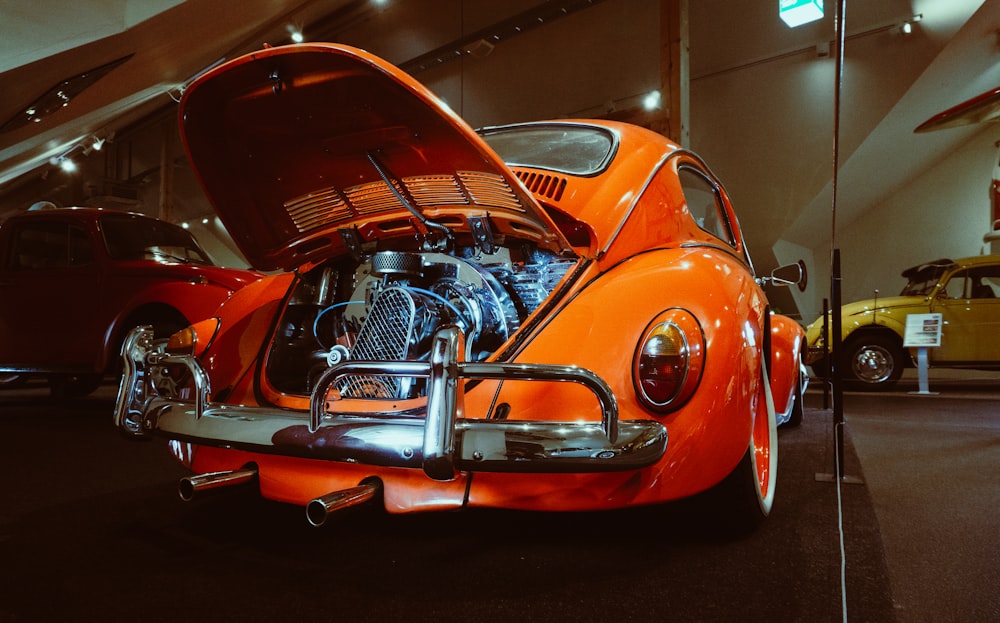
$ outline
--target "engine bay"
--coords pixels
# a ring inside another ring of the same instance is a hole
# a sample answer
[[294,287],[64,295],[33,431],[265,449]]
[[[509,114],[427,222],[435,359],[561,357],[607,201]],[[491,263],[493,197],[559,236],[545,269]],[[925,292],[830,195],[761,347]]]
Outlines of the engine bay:
[[[477,247],[458,248],[451,252],[379,250],[362,256],[337,258],[298,276],[284,309],[265,361],[268,383],[285,394],[309,395],[318,377],[329,367],[345,361],[427,361],[432,335],[443,326],[456,325],[465,336],[465,361],[482,361],[493,355],[521,326],[527,317],[545,302],[577,262],[526,243],[495,247],[489,254]],[[425,387],[422,379],[390,377],[346,377],[336,385],[343,397],[398,400],[420,397]]]

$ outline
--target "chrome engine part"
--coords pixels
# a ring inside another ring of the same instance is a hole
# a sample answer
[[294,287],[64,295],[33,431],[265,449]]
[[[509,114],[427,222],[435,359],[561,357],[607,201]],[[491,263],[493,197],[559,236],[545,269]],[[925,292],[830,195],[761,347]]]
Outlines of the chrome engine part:
[[[433,252],[379,251],[350,266],[346,261],[320,267],[303,276],[285,310],[267,361],[268,378],[280,390],[295,393],[308,393],[316,379],[327,367],[346,358],[358,361],[427,360],[432,335],[443,326],[456,325],[465,336],[465,361],[480,361],[492,355],[521,325],[524,319],[540,306],[575,262],[535,251],[516,263],[507,248],[500,248],[490,256],[469,250],[467,255]],[[381,377],[348,377],[336,385],[343,396],[356,398],[403,399],[420,396],[424,386],[420,379]]]

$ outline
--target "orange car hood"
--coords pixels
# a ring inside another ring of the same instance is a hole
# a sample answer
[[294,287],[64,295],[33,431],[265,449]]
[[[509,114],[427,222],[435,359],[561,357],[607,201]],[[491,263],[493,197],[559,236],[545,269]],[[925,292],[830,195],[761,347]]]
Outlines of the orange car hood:
[[345,252],[348,244],[363,244],[392,235],[411,239],[427,225],[404,205],[404,200],[429,221],[445,223],[455,234],[469,231],[469,216],[485,216],[508,233],[516,232],[555,252],[570,252],[570,246],[547,215],[494,152],[437,97],[399,69],[363,51],[333,44],[307,44],[269,48],[235,59],[204,74],[186,90],[180,106],[181,132],[190,162],[216,212],[250,263],[259,270],[289,270]]

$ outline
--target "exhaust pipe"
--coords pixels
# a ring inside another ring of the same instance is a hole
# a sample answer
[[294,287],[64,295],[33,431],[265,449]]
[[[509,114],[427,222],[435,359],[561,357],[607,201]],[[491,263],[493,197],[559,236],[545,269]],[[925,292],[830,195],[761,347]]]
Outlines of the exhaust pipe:
[[362,483],[355,487],[339,491],[332,492],[310,501],[306,507],[306,514],[308,522],[315,527],[320,527],[325,523],[329,515],[335,511],[346,509],[369,501],[376,497],[381,491],[381,484],[376,481]]
[[198,493],[212,489],[249,483],[257,477],[257,469],[247,468],[238,470],[214,472],[186,477],[181,479],[178,485],[178,493],[183,501],[191,501]]

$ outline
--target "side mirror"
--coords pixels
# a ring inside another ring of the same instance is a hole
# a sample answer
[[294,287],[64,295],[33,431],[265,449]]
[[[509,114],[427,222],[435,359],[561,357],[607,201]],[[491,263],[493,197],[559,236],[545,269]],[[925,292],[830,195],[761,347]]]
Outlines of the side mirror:
[[780,266],[771,271],[770,276],[759,279],[762,285],[768,284],[782,286],[789,286],[796,285],[800,291],[804,291],[807,283],[807,272],[804,262],[800,261],[797,263]]

